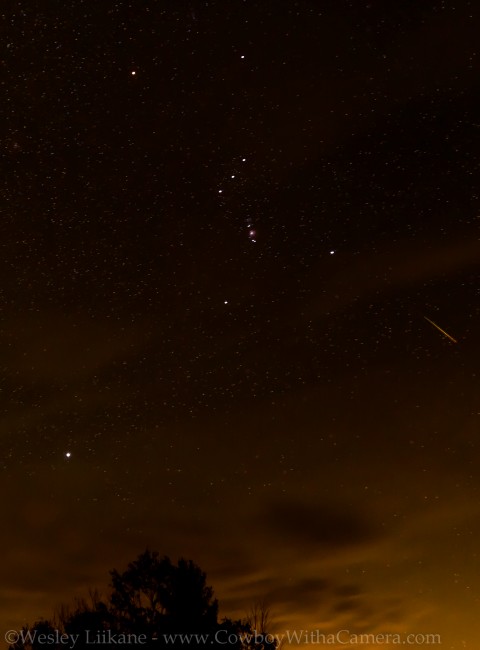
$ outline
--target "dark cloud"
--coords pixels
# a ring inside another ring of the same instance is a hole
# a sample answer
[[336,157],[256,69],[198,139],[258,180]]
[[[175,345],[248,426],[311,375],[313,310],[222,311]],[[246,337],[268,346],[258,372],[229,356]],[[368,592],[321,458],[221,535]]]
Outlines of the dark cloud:
[[335,594],[341,597],[348,598],[359,596],[364,591],[357,585],[349,584],[339,586],[335,590]]
[[313,607],[318,607],[319,603],[324,600],[329,587],[329,582],[325,579],[321,577],[308,577],[303,579],[294,581],[291,585],[277,580],[277,585],[269,590],[266,595],[266,602],[271,603],[275,606],[280,604],[291,608],[301,606],[304,610]]
[[352,599],[350,600],[346,599],[334,604],[333,608],[332,608],[334,612],[338,613],[343,612],[350,612],[355,610],[360,609],[360,605],[358,601]]
[[338,547],[345,547],[363,544],[379,536],[372,522],[360,513],[343,506],[333,506],[329,504],[308,505],[294,502],[278,502],[270,505],[263,518],[264,523],[279,536],[280,543],[284,542],[298,544],[308,547],[321,547],[332,550]]

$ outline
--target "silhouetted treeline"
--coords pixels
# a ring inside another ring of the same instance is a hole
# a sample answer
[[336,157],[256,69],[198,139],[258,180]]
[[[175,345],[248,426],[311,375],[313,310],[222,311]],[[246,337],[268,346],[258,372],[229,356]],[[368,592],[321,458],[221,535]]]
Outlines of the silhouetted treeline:
[[[255,629],[257,618],[245,621],[225,619],[218,621],[218,601],[214,598],[213,589],[206,584],[206,574],[191,561],[181,559],[174,565],[168,557],[159,557],[159,553],[146,550],[122,573],[111,571],[111,591],[108,599],[101,599],[96,592],[91,592],[89,601],[77,601],[73,608],[62,607],[54,619],[39,621],[19,631],[17,642],[10,646],[10,650],[100,650],[105,647],[147,649],[170,647],[174,650],[191,647],[220,648],[227,650],[275,650],[276,643],[266,636],[267,629]],[[260,627],[264,627],[266,617],[262,617]]]

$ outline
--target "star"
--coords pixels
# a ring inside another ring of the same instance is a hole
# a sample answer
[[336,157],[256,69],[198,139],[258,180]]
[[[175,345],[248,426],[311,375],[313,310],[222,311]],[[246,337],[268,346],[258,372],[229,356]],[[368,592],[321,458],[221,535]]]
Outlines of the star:
[[65,451],[65,456],[66,458],[70,458],[71,456],[71,452],[67,451],[66,453]]

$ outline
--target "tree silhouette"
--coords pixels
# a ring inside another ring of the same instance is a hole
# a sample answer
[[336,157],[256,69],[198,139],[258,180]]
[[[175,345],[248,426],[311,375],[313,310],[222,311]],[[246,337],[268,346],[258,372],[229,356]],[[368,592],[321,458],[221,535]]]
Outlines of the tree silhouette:
[[168,627],[173,630],[196,631],[200,632],[211,631],[217,625],[218,603],[213,597],[213,591],[211,587],[206,586],[206,575],[191,561],[180,559],[172,574],[168,590],[166,594],[165,608],[168,619]]
[[217,624],[218,603],[213,597],[213,590],[206,585],[206,575],[191,561],[180,559],[177,565],[173,565],[168,557],[160,558],[157,552],[146,550],[121,574],[115,570],[111,572],[113,590],[110,600],[113,611],[123,631],[135,633],[141,631],[150,635],[156,635],[168,632],[211,632]]
[[256,601],[247,614],[246,622],[251,629],[255,630],[261,634],[268,634],[268,630],[270,626],[270,610],[265,601]]
[[167,574],[172,571],[172,565],[168,558],[159,559],[158,553],[147,550],[135,560],[129,564],[127,570],[121,574],[115,570],[111,571],[112,585],[113,591],[110,598],[110,602],[115,615],[122,628],[128,631],[135,632],[140,629],[147,630],[150,634],[157,629],[162,618],[165,614],[165,598]]
[[87,634],[87,629],[94,639],[97,633],[107,630],[117,630],[115,618],[108,605],[99,599],[98,593],[95,591],[90,593],[90,604],[83,600],[79,600],[74,610],[72,611],[66,608],[62,609],[59,616],[59,621],[63,632],[70,637],[78,637],[75,643],[75,650],[80,650],[90,646]]
[[[245,625],[248,631],[253,634],[250,641],[245,641],[243,645],[250,650],[276,650],[278,645],[277,641],[272,638],[274,637],[270,634],[271,616],[270,609],[265,601],[258,601],[253,604],[250,610],[245,621]],[[248,639],[248,634],[246,638]]]
[[267,634],[268,610],[263,606],[254,606],[248,621],[233,621],[227,618],[218,623],[218,604],[211,587],[207,586],[205,573],[190,560],[180,559],[176,565],[169,559],[147,549],[121,573],[116,570],[111,571],[111,592],[107,600],[102,600],[96,591],[90,592],[90,602],[78,600],[73,610],[62,607],[56,624],[42,620],[20,631],[18,642],[10,646],[10,650],[45,650],[45,644],[51,650],[59,650],[66,647],[66,642],[59,639],[59,635],[67,635],[67,639],[75,639],[74,650],[90,650],[93,644],[97,650],[108,647],[131,649],[132,644],[147,650],[167,648],[171,650],[202,647],[212,650],[276,650],[276,643],[261,638]]
[[[49,639],[56,640],[56,628],[54,623],[43,619],[36,622],[31,626],[24,626],[18,634],[18,640],[10,646],[10,650],[43,650]],[[52,646],[52,642],[48,645]]]

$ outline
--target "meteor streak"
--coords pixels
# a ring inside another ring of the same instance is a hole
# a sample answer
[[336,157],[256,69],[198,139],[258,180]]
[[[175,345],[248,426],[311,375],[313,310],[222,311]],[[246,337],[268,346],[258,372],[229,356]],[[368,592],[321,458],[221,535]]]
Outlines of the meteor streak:
[[429,317],[424,316],[425,319],[446,337],[451,341],[456,344],[458,341],[450,335],[444,330],[440,327],[434,322],[428,318]]

